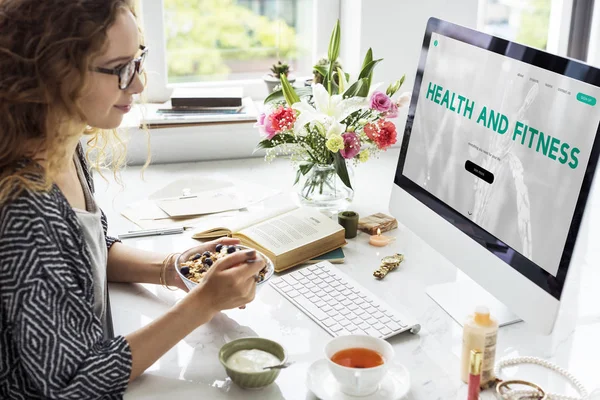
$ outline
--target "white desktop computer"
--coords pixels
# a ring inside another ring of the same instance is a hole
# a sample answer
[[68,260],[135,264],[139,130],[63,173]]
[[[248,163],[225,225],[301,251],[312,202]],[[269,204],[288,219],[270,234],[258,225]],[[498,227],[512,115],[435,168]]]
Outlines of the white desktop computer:
[[433,18],[428,22],[390,201],[390,210],[400,223],[415,233],[471,278],[447,284],[430,287],[427,293],[460,323],[479,304],[489,305],[504,325],[522,319],[541,332],[550,333],[553,328],[600,152],[600,70],[585,64]]

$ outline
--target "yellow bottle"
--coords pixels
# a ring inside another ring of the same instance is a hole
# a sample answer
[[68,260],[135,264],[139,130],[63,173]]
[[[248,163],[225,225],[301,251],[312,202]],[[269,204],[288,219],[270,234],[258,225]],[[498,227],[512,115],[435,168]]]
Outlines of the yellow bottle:
[[463,382],[468,383],[469,375],[469,367],[471,350],[480,350],[483,354],[481,373],[481,385],[486,383],[495,378],[493,373],[495,360],[496,346],[498,327],[498,322],[490,317],[489,308],[482,306],[476,308],[475,313],[468,318],[464,325],[461,367],[461,378]]

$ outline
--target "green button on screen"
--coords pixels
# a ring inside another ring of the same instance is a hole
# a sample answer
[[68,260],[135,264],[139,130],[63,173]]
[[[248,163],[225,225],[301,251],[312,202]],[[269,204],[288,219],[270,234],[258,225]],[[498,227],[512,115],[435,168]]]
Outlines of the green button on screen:
[[591,106],[592,106],[596,105],[597,101],[595,97],[579,92],[576,97],[580,102],[587,104]]

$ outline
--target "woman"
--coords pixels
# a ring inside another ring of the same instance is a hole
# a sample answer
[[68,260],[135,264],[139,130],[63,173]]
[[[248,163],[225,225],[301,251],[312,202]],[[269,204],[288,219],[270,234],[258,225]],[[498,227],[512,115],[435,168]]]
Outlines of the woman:
[[[255,289],[255,276],[264,266],[264,260],[254,260],[254,251],[238,252],[215,263],[205,280],[165,315],[143,328],[124,337],[106,338],[106,281],[124,282],[163,283],[184,288],[174,269],[173,258],[132,249],[106,236],[106,219],[94,202],[87,164],[79,143],[84,133],[95,139],[104,130],[116,129],[131,105],[133,96],[144,89],[139,77],[146,51],[141,45],[131,0],[2,0],[0,4],[0,367],[0,398],[22,399],[43,398],[121,398],[129,383],[194,329],[207,322],[219,311],[242,306],[253,300]],[[216,241],[197,247],[198,252],[215,249]],[[235,240],[223,239],[219,243],[234,244]]]

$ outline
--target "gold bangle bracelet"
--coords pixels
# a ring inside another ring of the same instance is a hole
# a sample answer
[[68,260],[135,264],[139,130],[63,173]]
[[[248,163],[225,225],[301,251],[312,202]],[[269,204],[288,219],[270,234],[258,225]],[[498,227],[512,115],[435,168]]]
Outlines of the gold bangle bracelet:
[[[547,400],[547,396],[545,392],[542,388],[535,384],[527,381],[521,380],[508,380],[497,383],[499,384],[496,387],[496,392],[500,397],[502,399],[513,399],[515,395],[528,396],[526,397],[520,397],[521,399],[542,400]],[[509,385],[517,385],[528,386],[536,391],[528,391],[520,390],[518,391],[511,389]]]
[[178,289],[176,288],[172,288],[169,286],[167,284],[165,272],[167,267],[171,264],[172,259],[180,253],[171,253],[164,259],[160,270],[159,277],[159,281],[161,285],[162,286],[172,291],[176,291]]

